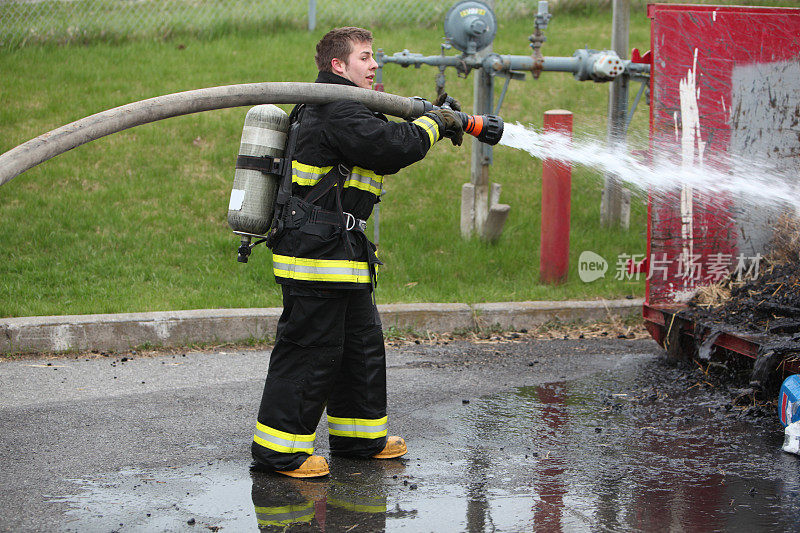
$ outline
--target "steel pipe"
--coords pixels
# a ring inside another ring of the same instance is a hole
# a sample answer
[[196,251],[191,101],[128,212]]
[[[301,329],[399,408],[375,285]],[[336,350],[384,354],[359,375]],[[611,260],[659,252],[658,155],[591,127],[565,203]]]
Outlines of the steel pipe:
[[[503,70],[526,71],[531,71],[534,65],[534,58],[530,56],[506,55],[494,55],[486,59],[492,69],[499,71]],[[579,69],[580,65],[579,59],[574,57],[558,57],[544,56],[543,61],[543,71],[569,72],[574,73]]]
[[[585,58],[577,55],[570,57],[543,56],[542,71],[578,73],[582,70],[591,71],[591,65],[596,58],[597,51],[590,51]],[[489,68],[495,71],[532,71],[535,59],[531,56],[507,55],[496,55],[487,56],[483,63],[483,68]],[[629,60],[622,60],[626,72],[631,76],[648,76],[650,71],[650,65],[635,63]]]
[[[448,56],[439,55],[431,56],[425,56],[404,50],[391,56],[381,54],[375,58],[381,66],[388,64],[396,64],[404,67],[426,65],[442,67],[454,67],[458,69],[474,69],[483,68],[490,72],[521,71],[533,72],[539,68],[544,71],[572,73],[577,76],[582,73],[581,80],[588,79],[593,71],[595,61],[603,54],[608,53],[591,50],[579,50],[571,57],[563,57],[545,56],[541,58],[541,65],[537,66],[537,60],[532,56],[491,54],[483,58],[476,55]],[[636,77],[648,76],[650,71],[650,64],[633,63],[629,60],[621,60],[626,72],[629,76]]]
[[407,119],[416,118],[424,113],[424,103],[419,100],[357,87],[339,85],[291,82],[266,82],[205,88],[166,95],[131,103],[92,115],[58,128],[28,141],[0,155],[0,186],[29,169],[49,159],[76,147],[107,135],[140,125],[172,117],[216,109],[263,104],[319,104],[339,100],[357,100],[372,110]]
[[424,64],[426,65],[452,67],[459,68],[459,67],[480,68],[482,65],[482,59],[478,56],[474,55],[452,56],[435,55],[431,56],[424,56],[421,54],[408,53],[406,51],[390,56],[384,55],[378,62],[384,64],[392,63],[404,67],[413,66],[417,67]]

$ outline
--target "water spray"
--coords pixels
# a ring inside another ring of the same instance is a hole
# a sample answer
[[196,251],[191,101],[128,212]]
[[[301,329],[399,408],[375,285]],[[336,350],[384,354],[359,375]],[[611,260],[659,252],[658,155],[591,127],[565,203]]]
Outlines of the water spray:
[[538,159],[550,159],[580,165],[601,172],[614,174],[640,195],[665,196],[672,194],[682,186],[688,186],[711,197],[730,195],[755,208],[770,205],[779,204],[800,212],[800,188],[790,170],[779,168],[775,162],[768,159],[758,160],[750,156],[716,153],[714,159],[708,159],[697,165],[687,165],[675,160],[675,145],[655,143],[649,147],[649,161],[642,161],[630,153],[625,146],[608,146],[605,141],[587,136],[575,138],[556,133],[545,133],[530,125],[526,126],[517,123],[507,125],[500,145],[521,150]]

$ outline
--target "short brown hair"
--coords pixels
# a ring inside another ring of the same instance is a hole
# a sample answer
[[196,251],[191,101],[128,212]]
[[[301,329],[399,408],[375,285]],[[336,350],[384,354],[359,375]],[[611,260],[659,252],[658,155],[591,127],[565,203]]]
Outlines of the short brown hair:
[[324,71],[328,72],[332,71],[331,62],[335,57],[347,64],[347,59],[353,48],[353,43],[373,43],[373,38],[372,33],[368,30],[356,27],[342,27],[333,29],[323,36],[316,46],[316,50],[315,61],[319,71]]

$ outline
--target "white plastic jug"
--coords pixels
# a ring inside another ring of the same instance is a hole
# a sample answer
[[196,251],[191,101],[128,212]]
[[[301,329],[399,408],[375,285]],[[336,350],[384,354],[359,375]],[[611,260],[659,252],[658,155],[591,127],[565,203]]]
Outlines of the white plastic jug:
[[782,448],[783,451],[800,455],[800,421],[789,424],[785,429],[785,439]]

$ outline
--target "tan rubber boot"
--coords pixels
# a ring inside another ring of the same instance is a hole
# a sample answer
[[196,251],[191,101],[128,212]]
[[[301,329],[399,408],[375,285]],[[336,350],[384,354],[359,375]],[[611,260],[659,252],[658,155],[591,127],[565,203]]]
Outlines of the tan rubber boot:
[[403,438],[398,436],[388,436],[386,445],[383,450],[377,454],[373,455],[373,458],[386,459],[397,458],[407,453],[407,447]]
[[329,474],[330,473],[328,464],[325,458],[321,456],[312,455],[307,458],[301,466],[296,469],[288,471],[276,471],[277,473],[294,478],[302,478],[321,477]]

